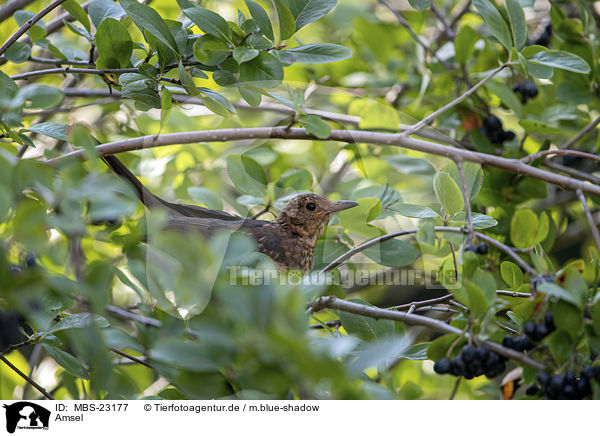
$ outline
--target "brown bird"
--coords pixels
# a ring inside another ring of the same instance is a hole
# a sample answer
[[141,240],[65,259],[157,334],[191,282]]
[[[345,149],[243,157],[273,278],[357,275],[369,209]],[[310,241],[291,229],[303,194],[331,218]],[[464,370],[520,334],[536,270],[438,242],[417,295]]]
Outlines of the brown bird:
[[194,205],[187,205],[168,202],[151,193],[115,156],[103,156],[104,161],[115,173],[129,182],[134,186],[142,203],[150,210],[163,209],[169,214],[168,228],[186,230],[195,229],[208,236],[220,230],[241,230],[252,236],[256,241],[258,249],[286,268],[310,271],[313,265],[313,254],[316,241],[323,232],[332,214],[357,206],[355,201],[332,201],[325,197],[312,193],[299,194],[290,200],[283,208],[275,220],[268,221],[245,218],[222,211]]

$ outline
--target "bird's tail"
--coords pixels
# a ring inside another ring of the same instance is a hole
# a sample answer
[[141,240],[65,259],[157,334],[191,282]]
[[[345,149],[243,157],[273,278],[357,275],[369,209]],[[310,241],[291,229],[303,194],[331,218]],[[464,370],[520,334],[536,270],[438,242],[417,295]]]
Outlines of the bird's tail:
[[135,189],[140,200],[147,208],[151,209],[157,206],[168,207],[168,205],[162,200],[147,189],[134,174],[130,172],[124,164],[117,158],[113,155],[102,156],[102,159],[112,170],[116,174],[130,183]]

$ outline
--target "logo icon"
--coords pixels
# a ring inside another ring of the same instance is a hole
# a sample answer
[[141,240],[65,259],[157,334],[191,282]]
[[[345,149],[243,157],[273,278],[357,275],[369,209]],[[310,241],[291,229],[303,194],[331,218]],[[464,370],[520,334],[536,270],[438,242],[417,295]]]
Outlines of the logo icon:
[[6,417],[6,426],[8,433],[14,433],[16,429],[48,429],[50,416],[51,412],[42,406],[30,402],[22,401],[8,405],[4,405]]

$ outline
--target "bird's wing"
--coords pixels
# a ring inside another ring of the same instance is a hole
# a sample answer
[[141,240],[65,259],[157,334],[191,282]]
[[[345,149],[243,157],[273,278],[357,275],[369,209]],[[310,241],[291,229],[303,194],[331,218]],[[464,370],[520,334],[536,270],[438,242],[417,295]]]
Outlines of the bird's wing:
[[138,194],[139,199],[147,208],[152,209],[160,208],[165,209],[170,215],[201,218],[209,218],[228,221],[236,221],[243,220],[243,218],[223,211],[205,208],[200,206],[173,203],[166,201],[155,195],[146,188],[133,173],[131,173],[123,163],[119,159],[112,155],[101,157],[107,165],[118,175],[132,184]]

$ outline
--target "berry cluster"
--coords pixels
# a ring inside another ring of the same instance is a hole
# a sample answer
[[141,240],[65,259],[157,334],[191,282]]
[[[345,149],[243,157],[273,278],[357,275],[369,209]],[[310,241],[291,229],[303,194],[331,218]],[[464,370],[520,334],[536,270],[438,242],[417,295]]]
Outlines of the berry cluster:
[[524,335],[522,335],[515,337],[508,335],[503,338],[502,345],[508,348],[521,352],[531,350],[534,346],[533,342],[538,342],[544,339],[548,335],[553,332],[556,328],[553,321],[553,316],[552,312],[547,312],[542,323],[537,324],[533,321],[526,322],[523,326]]
[[556,329],[554,324],[552,312],[547,312],[542,323],[538,324],[533,321],[526,322],[523,326],[523,331],[528,337],[537,342],[542,340]]
[[513,88],[513,92],[517,93],[521,95],[521,101],[524,105],[529,98],[535,98],[538,94],[538,89],[535,83],[530,81],[526,80],[516,84]]
[[534,40],[530,40],[527,45],[538,45],[546,47],[549,45],[550,41],[553,31],[553,27],[551,23],[548,23],[544,29],[544,31]]
[[483,375],[489,378],[493,378],[501,374],[506,369],[505,358],[496,354],[485,347],[476,347],[468,345],[462,348],[460,355],[453,359],[445,358],[439,360],[434,363],[434,371],[438,374],[450,374],[454,376],[463,376],[467,379],[471,379]]
[[523,335],[516,337],[508,335],[502,339],[502,345],[506,347],[517,351],[522,352],[532,349],[533,345],[529,339],[526,335]]
[[506,141],[509,141],[515,138],[516,134],[512,131],[504,131],[502,123],[500,119],[494,115],[489,115],[485,120],[481,129],[482,133],[494,144],[501,144]]
[[485,255],[489,252],[489,248],[487,244],[484,242],[480,242],[477,246],[470,244],[465,247],[465,251],[471,251],[481,255]]
[[[564,374],[551,375],[545,371],[539,372],[536,377],[539,384],[542,388],[545,395],[548,399],[569,400],[578,400],[584,398],[592,393],[590,381],[600,376],[600,366],[589,366],[583,370],[578,378],[574,372],[570,371]],[[529,395],[535,395],[538,391],[538,386],[534,385],[529,388],[526,393]]]

